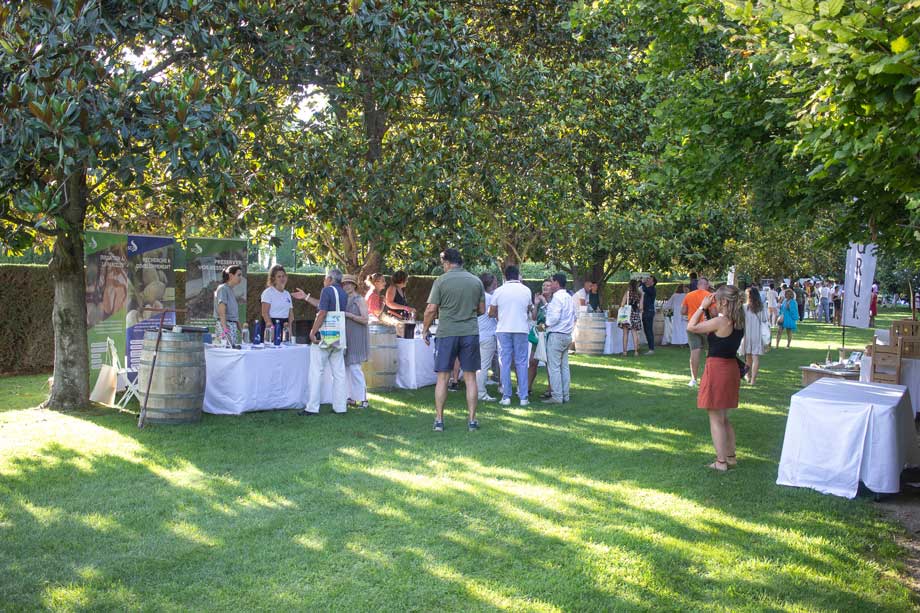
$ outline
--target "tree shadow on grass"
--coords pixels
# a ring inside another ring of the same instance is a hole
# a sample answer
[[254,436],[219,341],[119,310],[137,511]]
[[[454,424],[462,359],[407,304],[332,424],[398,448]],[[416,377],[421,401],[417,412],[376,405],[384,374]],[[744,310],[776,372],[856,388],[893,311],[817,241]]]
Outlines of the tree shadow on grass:
[[[197,608],[552,610],[716,610],[909,608],[884,565],[897,554],[887,549],[884,528],[855,503],[773,485],[782,413],[755,410],[738,412],[743,466],[729,475],[708,474],[701,466],[711,453],[704,413],[673,409],[690,397],[685,386],[625,385],[646,377],[611,361],[612,369],[573,364],[573,403],[561,406],[483,407],[483,431],[466,433],[461,398],[450,397],[448,430],[440,436],[430,432],[430,390],[391,394],[382,410],[304,419],[285,411],[232,418],[207,416],[199,426],[137,430],[130,415],[70,416],[67,428],[88,430],[75,446],[51,443],[0,465],[0,599],[20,608]],[[677,359],[660,352],[672,385]],[[605,388],[628,389],[614,398]]]

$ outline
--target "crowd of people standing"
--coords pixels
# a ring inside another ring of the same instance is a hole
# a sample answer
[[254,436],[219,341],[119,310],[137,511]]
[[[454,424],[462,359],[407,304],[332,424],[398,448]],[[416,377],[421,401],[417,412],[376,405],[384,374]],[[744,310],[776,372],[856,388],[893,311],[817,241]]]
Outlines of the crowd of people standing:
[[[428,343],[434,343],[434,368],[436,372],[434,431],[444,431],[444,405],[462,370],[466,391],[467,429],[478,430],[477,403],[496,401],[510,407],[516,394],[520,406],[529,406],[539,364],[547,365],[547,388],[540,399],[547,404],[563,404],[571,401],[571,376],[568,358],[579,311],[599,310],[598,283],[588,279],[576,293],[567,292],[567,277],[560,272],[546,279],[536,296],[522,281],[519,268],[511,264],[503,270],[503,284],[489,271],[477,277],[463,268],[463,258],[457,249],[446,249],[439,255],[443,272],[433,283],[417,333]],[[727,412],[738,406],[741,380],[756,385],[761,357],[770,347],[773,328],[778,348],[784,335],[789,348],[799,321],[810,315],[830,324],[841,312],[842,289],[829,282],[783,284],[778,291],[772,282],[762,291],[752,286],[742,291],[730,284],[712,291],[709,279],[692,272],[688,291],[681,284],[662,306],[670,315],[680,315],[671,341],[685,341],[690,350],[690,387],[697,387],[697,407],[707,411],[716,458],[708,467],[722,472],[735,465],[735,434]],[[368,402],[362,364],[369,359],[369,322],[413,320],[416,312],[406,298],[407,273],[397,270],[388,285],[382,273],[370,274],[365,281],[369,290],[362,296],[357,277],[329,269],[318,299],[298,288],[293,292],[286,291],[287,274],[278,264],[269,271],[267,286],[261,296],[261,318],[267,328],[282,323],[293,329],[293,300],[304,300],[318,310],[309,334],[311,342],[310,396],[301,415],[312,416],[319,414],[321,382],[326,369],[333,376],[333,411],[341,415],[350,407],[367,408]],[[619,303],[629,313],[618,322],[623,334],[623,356],[630,333],[638,356],[639,330],[644,330],[649,354],[654,354],[657,279],[650,274],[641,281],[631,280]],[[240,267],[229,267],[215,295],[215,316],[236,340],[240,319],[232,289],[241,279]],[[326,320],[342,318],[344,338],[340,346],[323,346]],[[500,399],[488,394],[488,371],[497,355]],[[877,298],[877,285],[873,285],[873,303]]]

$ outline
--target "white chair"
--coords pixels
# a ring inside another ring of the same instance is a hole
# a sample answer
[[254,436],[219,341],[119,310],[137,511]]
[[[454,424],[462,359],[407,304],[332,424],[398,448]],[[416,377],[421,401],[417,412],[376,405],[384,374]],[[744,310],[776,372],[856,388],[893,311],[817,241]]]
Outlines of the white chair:
[[128,358],[129,357],[125,356],[122,368],[119,368],[117,372],[117,386],[116,391],[125,391],[117,404],[118,407],[124,409],[133,398],[139,398],[139,392],[137,370],[129,367]]

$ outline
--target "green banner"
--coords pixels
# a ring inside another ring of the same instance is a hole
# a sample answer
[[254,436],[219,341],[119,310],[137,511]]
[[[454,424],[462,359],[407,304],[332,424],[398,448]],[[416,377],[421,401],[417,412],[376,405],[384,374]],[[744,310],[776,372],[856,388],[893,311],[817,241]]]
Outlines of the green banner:
[[85,238],[87,332],[90,352],[91,381],[94,381],[106,357],[107,339],[112,338],[122,360],[126,344],[126,316],[130,283],[127,273],[127,235],[87,230]]
[[240,323],[246,322],[247,270],[247,259],[248,241],[244,239],[221,239],[187,238],[185,252],[186,250],[185,322],[191,325],[204,325],[212,330],[216,321],[214,314],[214,293],[222,281],[222,273],[229,266],[236,265],[242,267],[243,281],[233,289],[239,306]]

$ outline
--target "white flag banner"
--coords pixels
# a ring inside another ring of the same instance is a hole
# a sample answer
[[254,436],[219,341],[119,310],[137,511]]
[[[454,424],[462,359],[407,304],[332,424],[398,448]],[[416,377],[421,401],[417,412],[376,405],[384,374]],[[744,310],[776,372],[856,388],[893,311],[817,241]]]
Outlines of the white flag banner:
[[877,246],[873,244],[864,245],[855,243],[851,243],[847,253],[844,291],[842,324],[848,327],[869,328],[870,316],[871,288],[875,276],[876,266],[876,252]]

